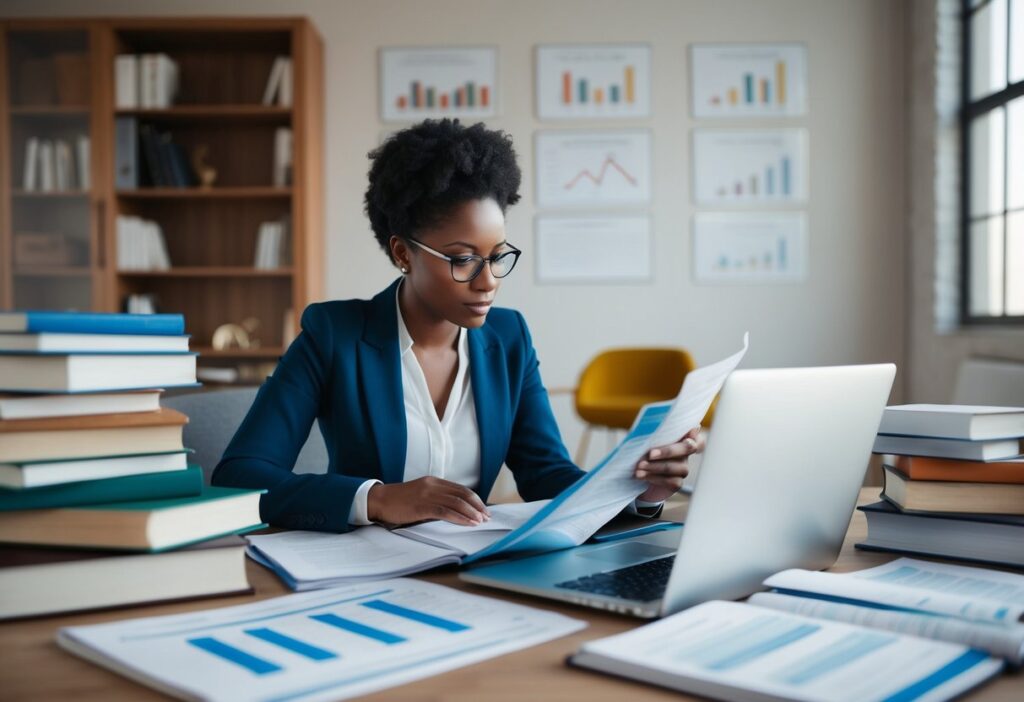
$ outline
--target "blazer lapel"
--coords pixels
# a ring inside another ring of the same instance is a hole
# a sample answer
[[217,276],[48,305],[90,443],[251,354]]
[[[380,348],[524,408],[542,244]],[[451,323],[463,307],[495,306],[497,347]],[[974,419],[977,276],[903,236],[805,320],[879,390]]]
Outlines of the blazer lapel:
[[486,326],[468,330],[470,373],[480,440],[481,473],[478,493],[486,500],[504,460],[505,432],[512,424],[509,415],[509,386],[506,366],[503,362],[503,354],[494,352],[500,347],[493,331]]
[[396,292],[398,280],[373,298],[370,303],[358,352],[358,358],[364,405],[367,409],[380,463],[380,479],[386,483],[402,483],[407,446],[407,432],[401,374],[401,361],[398,344]]

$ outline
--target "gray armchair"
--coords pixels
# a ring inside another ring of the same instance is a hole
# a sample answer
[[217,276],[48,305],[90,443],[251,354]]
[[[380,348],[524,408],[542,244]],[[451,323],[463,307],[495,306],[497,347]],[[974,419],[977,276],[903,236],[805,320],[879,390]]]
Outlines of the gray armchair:
[[[184,445],[196,452],[190,456],[190,463],[197,463],[202,467],[205,483],[209,484],[212,473],[249,409],[257,393],[257,387],[248,387],[214,391],[200,392],[164,397],[161,404],[181,412],[189,417],[189,422],[184,429]],[[297,458],[294,473],[325,473],[329,462],[324,441],[315,423],[305,444]]]

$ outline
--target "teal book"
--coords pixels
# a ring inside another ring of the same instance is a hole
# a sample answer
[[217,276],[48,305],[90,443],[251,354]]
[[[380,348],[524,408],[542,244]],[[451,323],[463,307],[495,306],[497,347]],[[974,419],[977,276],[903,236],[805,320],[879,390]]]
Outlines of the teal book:
[[54,508],[144,500],[160,500],[198,496],[202,493],[203,477],[201,467],[191,466],[184,470],[179,470],[92,480],[22,489],[0,489],[0,512],[15,510]]
[[154,552],[172,549],[230,534],[243,532],[262,527],[259,506],[263,490],[203,486],[200,495],[159,500],[141,500],[49,509],[0,512],[0,543],[23,544]]

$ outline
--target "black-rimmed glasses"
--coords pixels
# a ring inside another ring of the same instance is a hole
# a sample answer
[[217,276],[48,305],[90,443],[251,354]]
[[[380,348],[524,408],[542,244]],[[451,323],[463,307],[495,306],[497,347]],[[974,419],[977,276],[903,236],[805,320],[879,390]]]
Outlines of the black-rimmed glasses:
[[425,251],[438,258],[449,262],[453,279],[457,282],[469,282],[475,279],[481,272],[485,263],[489,264],[491,273],[496,278],[502,278],[508,275],[513,269],[519,257],[522,252],[513,246],[505,243],[506,249],[488,257],[484,257],[477,254],[462,254],[454,256],[450,256],[434,249],[411,237],[407,237],[410,241]]

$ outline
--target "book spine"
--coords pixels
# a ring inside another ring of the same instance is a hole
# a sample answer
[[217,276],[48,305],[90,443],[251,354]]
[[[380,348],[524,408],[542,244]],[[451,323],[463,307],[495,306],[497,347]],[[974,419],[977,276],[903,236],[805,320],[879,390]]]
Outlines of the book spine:
[[18,490],[0,490],[0,511],[55,508],[145,500],[169,499],[201,495],[203,478],[201,468],[191,465],[188,469],[86,481]]
[[115,188],[120,189],[135,189],[139,187],[138,161],[138,153],[139,137],[137,120],[133,117],[118,117],[115,123],[116,176]]
[[138,107],[138,56],[124,54],[115,57],[115,104],[117,109],[133,109]]
[[63,332],[74,333],[180,335],[184,334],[184,317],[179,314],[133,315],[75,313],[44,312],[28,312],[25,332]]

